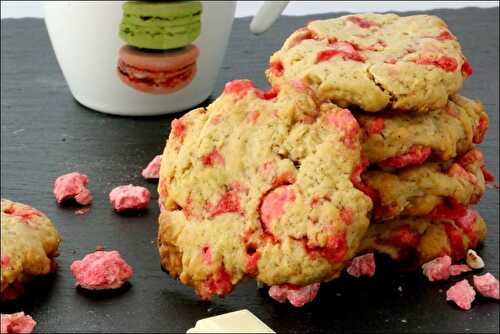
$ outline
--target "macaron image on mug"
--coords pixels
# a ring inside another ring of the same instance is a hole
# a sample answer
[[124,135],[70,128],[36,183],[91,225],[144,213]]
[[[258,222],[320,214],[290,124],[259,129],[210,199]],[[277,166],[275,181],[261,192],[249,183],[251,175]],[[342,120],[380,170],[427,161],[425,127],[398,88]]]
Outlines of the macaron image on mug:
[[[226,51],[236,6],[236,1],[45,1],[43,5],[45,13],[45,20],[51,42],[60,66],[73,96],[77,101],[87,107],[101,112],[119,115],[138,116],[156,115],[186,110],[199,104],[208,98],[212,92]],[[253,33],[261,33],[271,26],[287,5],[287,1],[266,1],[249,26]]]

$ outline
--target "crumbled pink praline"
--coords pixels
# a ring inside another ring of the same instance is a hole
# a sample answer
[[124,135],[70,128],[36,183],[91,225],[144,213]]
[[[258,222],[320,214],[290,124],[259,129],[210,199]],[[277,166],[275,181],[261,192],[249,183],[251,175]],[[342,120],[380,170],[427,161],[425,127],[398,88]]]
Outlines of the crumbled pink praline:
[[449,278],[450,274],[450,269],[452,261],[451,257],[447,255],[440,257],[436,258],[422,265],[423,274],[431,281],[445,280]]
[[57,202],[61,203],[66,200],[73,198],[77,201],[76,202],[82,205],[86,205],[91,203],[93,198],[90,192],[86,187],[88,182],[88,177],[85,175],[77,172],[73,172],[58,177],[55,181],[54,186],[53,192]]
[[468,265],[464,264],[458,264],[456,265],[451,265],[449,269],[450,275],[452,276],[456,276],[466,272],[472,271],[472,270]]
[[130,185],[119,186],[115,188],[110,192],[109,197],[110,202],[114,210],[119,211],[117,212],[132,209],[138,210],[139,209],[146,209],[148,206],[150,198],[150,194],[149,190],[143,187],[138,186],[134,186],[130,184]]
[[161,165],[162,155],[157,155],[149,162],[146,168],[142,170],[142,176],[146,179],[154,179],[159,178],[160,167]]
[[1,321],[0,319],[1,327],[1,333],[32,333],[33,330],[37,322],[30,316],[23,313],[25,312],[18,312],[11,314],[1,314]]
[[457,306],[465,310],[469,310],[473,301],[474,301],[476,293],[472,287],[466,279],[465,279],[455,284],[447,290],[446,295],[446,300],[456,302]]
[[271,286],[268,292],[270,297],[281,303],[288,301],[295,307],[301,307],[307,303],[311,302],[316,296],[320,286],[320,283],[314,283],[309,285],[301,287],[288,284],[277,285]]
[[355,277],[365,276],[370,277],[374,276],[376,268],[374,253],[369,253],[353,258],[351,264],[347,269],[347,272],[351,275]]
[[92,290],[115,289],[121,287],[124,283],[130,279],[133,274],[133,269],[123,259],[118,251],[96,251],[96,252],[88,254],[81,260],[74,261],[71,265],[71,271],[76,280],[78,285],[86,289]]
[[476,289],[482,296],[491,298],[499,300],[500,296],[499,295],[499,280],[494,277],[491,273],[487,273],[480,276],[474,275],[473,280],[474,285]]

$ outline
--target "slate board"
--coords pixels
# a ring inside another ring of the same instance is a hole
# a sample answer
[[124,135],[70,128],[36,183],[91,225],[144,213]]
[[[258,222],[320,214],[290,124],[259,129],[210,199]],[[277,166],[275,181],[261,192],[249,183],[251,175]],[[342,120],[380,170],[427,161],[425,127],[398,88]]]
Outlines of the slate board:
[[[146,185],[153,193],[153,204],[156,199],[156,184],[143,181],[139,172],[152,157],[162,151],[171,120],[181,114],[146,118],[127,118],[104,115],[87,109],[73,100],[52,51],[43,21],[39,19],[1,20],[1,196],[30,204],[48,213],[63,237],[58,273],[34,283],[28,297],[14,304],[0,306],[2,313],[23,310],[39,321],[36,330],[40,332],[185,332],[198,319],[244,308],[248,309],[278,332],[499,332],[499,303],[479,298],[470,312],[463,312],[445,301],[444,292],[456,279],[441,283],[429,283],[418,273],[400,273],[390,269],[378,271],[373,279],[356,279],[345,277],[323,286],[314,302],[300,309],[277,303],[268,298],[264,289],[258,290],[253,282],[244,283],[225,299],[215,299],[211,302],[199,301],[191,290],[161,272],[155,244],[157,209],[155,204],[143,216],[129,217],[119,216],[111,211],[107,197],[111,187],[130,183]],[[428,12],[443,17],[458,37],[475,70],[474,76],[467,81],[463,91],[466,96],[478,98],[484,103],[490,115],[490,130],[482,148],[487,158],[488,166],[498,178],[499,7],[491,9],[436,10]],[[250,78],[262,87],[266,85],[263,74],[269,56],[289,33],[312,19],[338,16],[344,13],[303,17],[282,17],[269,32],[257,38],[248,31],[249,17],[235,21],[227,55],[213,96],[217,96],[226,81],[237,78]],[[120,251],[135,269],[135,275],[128,286],[116,292],[89,293],[75,288],[69,269],[71,262],[94,250],[97,244]],[[88,174],[94,199],[91,212],[82,216],[75,216],[74,209],[56,206],[51,192],[53,181],[58,175],[75,170]],[[481,253],[487,261],[487,270],[499,277],[499,241],[499,191],[489,189],[478,208],[488,223],[489,234]]]

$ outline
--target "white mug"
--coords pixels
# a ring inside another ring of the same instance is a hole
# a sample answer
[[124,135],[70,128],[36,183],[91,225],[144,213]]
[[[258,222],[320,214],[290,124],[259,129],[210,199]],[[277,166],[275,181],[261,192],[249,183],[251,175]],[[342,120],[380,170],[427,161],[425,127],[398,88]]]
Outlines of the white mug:
[[[45,1],[43,5],[45,13],[45,21],[53,48],[64,76],[75,99],[87,107],[101,112],[118,115],[137,116],[156,115],[186,110],[201,103],[209,97],[213,90],[226,50],[236,7],[236,1],[202,1],[201,30],[199,35],[191,44],[199,50],[194,72],[181,88],[168,92],[146,92],[126,83],[118,74],[117,67],[118,51],[126,44],[119,36],[119,27],[123,17],[122,8],[124,1]],[[269,28],[286,6],[287,1],[267,1],[253,19],[251,25],[252,33],[260,33]],[[143,50],[132,48],[140,54]]]

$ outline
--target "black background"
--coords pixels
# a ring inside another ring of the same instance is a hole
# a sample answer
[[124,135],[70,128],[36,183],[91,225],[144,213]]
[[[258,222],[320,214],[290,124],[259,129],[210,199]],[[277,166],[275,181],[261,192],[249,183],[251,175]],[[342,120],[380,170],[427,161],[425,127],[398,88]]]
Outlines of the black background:
[[[28,203],[49,214],[63,237],[58,273],[35,282],[25,298],[15,303],[1,306],[2,313],[23,310],[39,321],[35,331],[44,332],[93,331],[116,332],[150,332],[187,331],[198,319],[244,308],[248,309],[278,332],[499,332],[499,302],[477,298],[471,311],[463,312],[445,301],[445,291],[457,278],[444,282],[429,283],[420,273],[401,273],[388,268],[380,268],[373,279],[357,279],[345,277],[322,286],[316,301],[300,309],[274,302],[251,281],[242,284],[228,297],[207,302],[198,300],[192,291],[161,272],[155,244],[157,209],[155,183],[143,181],[140,171],[153,156],[161,152],[169,130],[170,121],[182,113],[150,118],[128,118],[104,115],[87,109],[73,100],[54,56],[43,21],[39,19],[4,19],[1,25],[1,195],[12,200]],[[490,9],[437,10],[428,12],[443,17],[458,37],[475,70],[474,75],[465,83],[463,95],[482,100],[490,116],[490,129],[485,142],[481,146],[487,158],[488,166],[498,178],[499,7]],[[249,78],[265,89],[264,71],[269,55],[277,49],[288,34],[311,19],[338,16],[342,13],[304,17],[283,17],[264,35],[255,37],[248,30],[249,18],[236,19],[228,50],[213,96],[218,96],[226,81],[239,78]],[[130,283],[118,291],[93,293],[75,288],[69,269],[71,262],[94,250],[97,244],[120,251],[136,272]],[[53,181],[57,176],[72,171],[79,171],[88,175],[94,199],[91,210],[87,215],[75,216],[74,208],[57,206],[51,193]],[[112,212],[108,203],[108,193],[115,186],[129,183],[147,186],[152,192],[152,207],[141,216],[123,217]],[[499,269],[498,191],[490,189],[477,207],[488,223],[489,231],[484,248],[480,251],[487,264],[486,270],[498,277]]]

